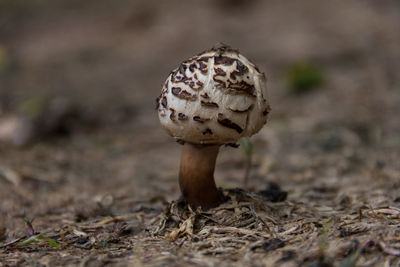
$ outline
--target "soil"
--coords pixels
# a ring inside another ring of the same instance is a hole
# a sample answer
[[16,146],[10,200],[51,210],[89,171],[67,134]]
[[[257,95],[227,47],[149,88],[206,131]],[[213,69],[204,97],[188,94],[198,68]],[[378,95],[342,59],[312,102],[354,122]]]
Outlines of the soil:
[[[394,0],[374,1],[239,1],[235,0],[173,1],[23,1],[5,0],[0,3],[0,266],[166,266],[370,266],[400,266],[400,52],[400,2]],[[227,201],[216,208],[204,211],[190,207],[179,201],[180,194],[177,178],[181,147],[160,128],[154,103],[169,72],[185,59],[212,46],[220,40],[238,49],[266,73],[272,110],[269,122],[252,140],[252,162],[246,189],[244,185],[247,157],[241,148],[223,147],[219,155],[215,177]],[[303,62],[315,64],[323,76],[323,83],[315,89],[302,93],[290,91],[287,80],[287,71],[294,64]],[[1,136],[15,120],[22,125],[11,141]]]

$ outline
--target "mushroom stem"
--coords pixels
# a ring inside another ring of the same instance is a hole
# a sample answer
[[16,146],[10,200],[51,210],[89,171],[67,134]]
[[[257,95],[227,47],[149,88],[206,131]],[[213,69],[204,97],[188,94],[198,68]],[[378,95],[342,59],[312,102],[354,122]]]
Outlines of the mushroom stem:
[[183,196],[187,203],[196,206],[201,206],[205,209],[211,208],[216,206],[221,203],[222,198],[216,186],[214,179],[214,172],[216,160],[219,149],[219,145],[197,145],[185,143],[183,147],[180,166],[179,179],[180,188]]

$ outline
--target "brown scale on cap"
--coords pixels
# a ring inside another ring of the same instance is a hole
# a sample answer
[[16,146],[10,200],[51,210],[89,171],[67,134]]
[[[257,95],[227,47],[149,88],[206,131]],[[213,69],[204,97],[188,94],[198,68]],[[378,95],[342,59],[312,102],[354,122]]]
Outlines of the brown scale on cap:
[[171,80],[172,83],[177,83],[186,81],[187,78],[184,73],[181,73],[179,67],[177,70],[172,73]]
[[262,114],[265,116],[267,116],[269,113],[271,109],[268,107],[266,108],[265,108]]
[[214,61],[216,65],[232,65],[236,60],[232,58],[224,56],[216,56],[215,58],[214,56]]
[[194,82],[191,78],[190,80],[185,82],[185,84],[187,84],[192,90],[197,91],[201,90],[202,89],[204,84],[200,81],[198,81]]
[[253,107],[253,105],[250,105],[249,107],[243,110],[239,110],[233,109],[230,108],[231,111],[237,113],[245,113],[250,111]]
[[202,100],[201,99],[201,104],[202,106],[214,108],[218,108],[219,106],[217,103],[213,102],[206,102]]
[[181,88],[176,87],[172,87],[171,92],[172,90],[172,94],[176,95],[177,97],[181,91]]
[[222,113],[219,113],[218,116],[218,120],[217,118],[218,123],[225,127],[235,130],[239,133],[239,134],[243,132],[243,130],[240,126],[233,122],[229,119],[224,117]]
[[191,63],[189,66],[189,71],[194,72],[197,67],[195,63]]
[[201,90],[203,86],[203,83],[199,81],[195,82],[194,82],[191,77],[190,79],[186,80],[184,83],[189,86],[192,90],[197,91]]
[[209,128],[208,128],[201,133],[204,135],[208,135],[206,134],[212,135],[213,133],[211,129]]
[[210,51],[214,51],[218,53],[218,55],[221,55],[225,53],[226,52],[231,52],[237,54],[239,54],[239,51],[236,49],[234,49],[230,46],[222,42],[217,42],[210,50]]
[[240,72],[236,71],[232,71],[234,72],[231,72],[230,77],[232,80],[236,80],[236,76],[241,75]]
[[214,77],[219,76],[226,76],[226,72],[222,69],[220,68],[216,68],[214,69],[215,73]]
[[200,62],[208,62],[210,58],[211,57],[200,57],[202,58],[198,58],[197,61]]
[[230,77],[232,80],[236,80],[237,76],[239,77],[248,72],[248,68],[242,63],[238,60],[236,60],[237,65],[236,66],[237,71],[235,71],[231,72]]
[[198,98],[194,95],[193,95],[186,91],[181,89],[182,88],[176,87],[172,87],[172,94],[179,98],[192,101],[194,101]]
[[226,88],[227,87],[226,83],[222,80],[217,79],[218,75],[219,76],[223,77],[226,76],[226,72],[224,71],[220,68],[215,68],[214,70],[215,74],[213,76],[213,80],[219,84]]
[[193,119],[195,121],[201,123],[203,123],[210,120],[211,119],[206,118],[202,118],[198,116],[194,116]]
[[168,78],[167,80],[164,84],[162,88],[162,90],[161,94],[167,94],[168,92],[169,82]]
[[243,93],[249,95],[253,97],[256,97],[255,93],[255,89],[254,85],[249,84],[244,81],[240,81],[242,82],[233,83],[229,84],[228,88],[236,91],[239,93]]
[[170,116],[170,120],[175,121],[175,113],[176,111],[172,108],[170,108],[170,112],[171,111],[169,118]]
[[236,59],[237,66],[238,67],[236,67],[239,72],[240,76],[241,75],[245,73],[248,72],[248,67],[245,66],[241,61],[237,60]]
[[188,119],[188,115],[187,117],[186,115],[182,113],[178,113],[178,120],[187,120]]
[[206,74],[208,71],[207,67],[209,66],[201,61],[199,61],[199,70],[204,74]]
[[161,105],[165,108],[167,108],[167,99],[164,95],[164,97],[162,97],[161,101]]
[[187,68],[188,67],[184,64],[181,64],[178,69],[179,73],[183,75],[184,77],[185,75],[185,71]]
[[244,81],[233,83],[229,80],[226,84],[223,80],[216,79],[216,76],[214,76],[213,79],[217,84],[216,88],[222,90],[227,94],[244,94],[248,95],[252,97],[256,97],[255,93],[254,95],[255,89],[254,85],[252,85]]
[[206,93],[203,94],[199,96],[203,97],[201,98],[209,99],[210,98],[208,94]]

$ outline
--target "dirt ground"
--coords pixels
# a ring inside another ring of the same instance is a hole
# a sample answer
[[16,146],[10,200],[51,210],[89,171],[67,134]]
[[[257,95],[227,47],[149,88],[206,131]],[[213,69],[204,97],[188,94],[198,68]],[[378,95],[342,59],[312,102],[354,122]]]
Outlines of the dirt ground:
[[[400,32],[400,2],[395,0],[371,1],[266,1],[256,0],[154,1],[93,1],[5,0],[0,2],[0,266],[233,266],[400,266]],[[252,140],[254,150],[248,188],[244,191],[243,180],[246,156],[240,148],[223,147],[219,155],[215,176],[228,200],[218,207],[207,211],[195,210],[176,201],[180,195],[177,177],[181,147],[160,128],[154,103],[169,72],[182,61],[212,46],[220,40],[238,49],[266,73],[272,110],[269,122]],[[292,65],[304,63],[316,65],[323,78],[323,83],[313,90],[301,93],[292,92],[288,85],[288,71]],[[22,126],[8,138],[9,128],[16,123]],[[31,229],[24,221],[24,217],[33,220]],[[33,234],[37,242],[26,239]]]

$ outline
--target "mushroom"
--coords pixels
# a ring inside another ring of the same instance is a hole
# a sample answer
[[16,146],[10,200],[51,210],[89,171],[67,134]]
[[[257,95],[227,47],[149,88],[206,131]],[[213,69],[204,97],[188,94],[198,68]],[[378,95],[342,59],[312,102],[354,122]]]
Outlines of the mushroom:
[[179,182],[182,194],[187,203],[196,206],[201,206],[205,209],[217,206],[222,200],[222,196],[216,186],[213,173],[220,145],[234,145],[241,137],[250,137],[259,131],[267,121],[268,114],[270,110],[268,102],[264,74],[259,71],[257,67],[237,51],[224,44],[218,44],[211,49],[182,62],[179,67],[172,71],[163,85],[161,95],[156,99],[159,118],[163,128],[183,146],[180,165]]

